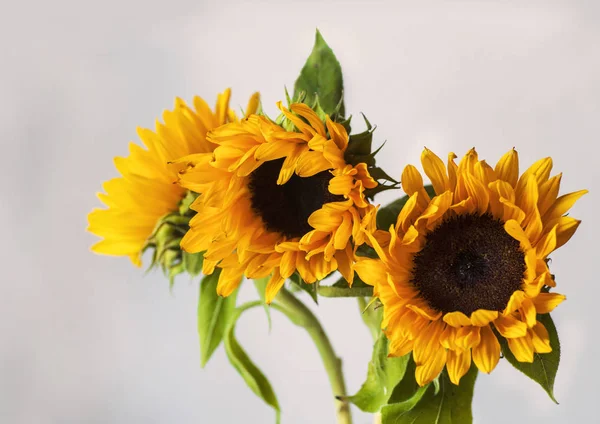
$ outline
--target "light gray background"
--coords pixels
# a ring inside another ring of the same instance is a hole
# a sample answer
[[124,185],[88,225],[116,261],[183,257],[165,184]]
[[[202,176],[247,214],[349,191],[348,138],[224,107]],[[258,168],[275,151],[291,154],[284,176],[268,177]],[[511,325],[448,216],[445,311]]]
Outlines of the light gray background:
[[[85,233],[87,212],[99,204],[94,195],[103,181],[115,175],[111,157],[125,154],[138,126],[152,127],[162,110],[172,107],[175,95],[189,100],[197,93],[212,102],[217,92],[230,85],[234,91],[233,105],[244,105],[252,91],[261,90],[267,111],[273,113],[286,85],[290,88],[312,46],[315,26],[320,28],[342,63],[345,78],[347,110],[358,117],[361,110],[377,125],[376,140],[389,142],[377,159],[396,177],[406,163],[417,163],[424,144],[444,157],[450,149],[461,155],[474,145],[492,163],[516,145],[523,165],[551,154],[557,172],[564,172],[563,192],[589,187],[591,191],[571,212],[584,222],[575,238],[552,259],[560,290],[569,298],[555,313],[564,351],[555,389],[561,406],[554,406],[540,388],[502,362],[492,375],[479,377],[473,406],[477,423],[595,422],[599,371],[597,239],[598,145],[600,126],[600,13],[596,2],[397,2],[179,1],[163,2],[102,0],[97,2],[53,1],[14,2],[4,6],[0,22],[0,138],[2,145],[0,226],[2,273],[0,301],[0,423],[270,423],[273,412],[252,395],[219,350],[204,371],[199,368],[195,315],[198,285],[180,277],[172,295],[159,272],[146,276],[126,260],[95,256],[87,250],[96,238]],[[241,341],[272,381],[282,405],[284,423],[333,423],[328,383],[309,337],[277,315],[270,335],[262,311],[249,312],[238,327]],[[324,300],[318,310],[337,350],[343,354],[349,389],[354,392],[363,380],[372,344],[352,301]],[[355,423],[369,423],[369,415],[356,413]],[[249,284],[242,290],[242,299],[255,296]]]

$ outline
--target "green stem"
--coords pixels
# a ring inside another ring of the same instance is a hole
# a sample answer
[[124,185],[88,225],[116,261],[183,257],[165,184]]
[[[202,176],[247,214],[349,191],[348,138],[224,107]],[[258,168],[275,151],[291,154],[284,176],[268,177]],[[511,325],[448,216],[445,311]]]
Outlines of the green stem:
[[352,424],[350,408],[347,402],[340,400],[340,398],[346,396],[346,390],[342,368],[342,364],[341,360],[335,353],[332,345],[318,319],[307,306],[284,288],[282,288],[276,298],[275,303],[281,307],[281,312],[285,313],[293,323],[304,328],[308,333],[317,347],[329,378],[332,391],[335,398],[335,405],[338,424]]
[[325,297],[373,297],[373,287],[350,288],[346,288],[329,286],[319,286],[318,291],[319,295]]
[[381,424],[382,422],[382,417],[380,412],[378,412],[374,414],[373,420],[373,424]]

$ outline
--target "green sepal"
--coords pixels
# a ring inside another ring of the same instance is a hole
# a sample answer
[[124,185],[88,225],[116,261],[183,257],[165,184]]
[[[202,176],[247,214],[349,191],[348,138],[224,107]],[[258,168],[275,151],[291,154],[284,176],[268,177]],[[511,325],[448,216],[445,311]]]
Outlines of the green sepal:
[[316,30],[315,43],[312,51],[300,73],[295,83],[293,101],[299,101],[302,92],[304,96],[303,102],[309,105],[315,104],[317,98],[322,109],[325,113],[331,116],[334,121],[338,117],[343,117],[345,113],[343,98],[343,82],[341,66],[332,50],[327,44],[318,30]]
[[[396,224],[397,218],[402,209],[408,200],[410,196],[404,196],[401,198],[396,200],[385,206],[380,208],[377,213],[377,228],[383,230],[387,231],[392,224]],[[425,188],[430,197],[434,197],[436,195],[432,185],[426,185]]]
[[558,336],[557,331],[550,314],[545,314],[541,315],[537,315],[537,320],[544,325],[548,332],[550,344],[553,350],[549,353],[542,354],[534,352],[534,359],[532,363],[519,362],[515,357],[511,351],[506,340],[502,337],[498,337],[501,345],[503,355],[508,361],[515,368],[539,384],[556,404],[558,403],[554,395],[554,384],[560,361],[560,342]]
[[199,194],[191,191],[187,191],[186,195],[184,197],[180,202],[179,207],[179,212],[181,216],[185,216],[189,214],[190,214],[191,208],[191,204],[196,200],[199,195]]
[[374,153],[372,153],[372,147],[373,133],[376,128],[368,120],[364,114],[362,115],[368,129],[363,132],[356,134],[349,135],[348,145],[344,154],[344,158],[346,162],[355,166],[360,163],[365,163],[370,167],[375,165]]
[[186,272],[192,276],[198,276],[202,271],[204,256],[204,252],[194,253],[189,253],[182,250],[182,264]]
[[374,345],[372,357],[371,361],[369,362],[367,376],[366,380],[356,394],[345,399],[352,403],[365,412],[378,412],[388,401],[398,383],[402,380],[406,372],[409,355],[396,358],[392,357],[388,357],[388,341],[386,336],[381,332],[378,338]]
[[305,282],[301,277],[298,272],[295,272],[289,279],[292,285],[308,293],[315,303],[318,304],[319,281],[310,284]]
[[252,302],[241,306],[235,310],[232,318],[227,327],[224,340],[225,351],[230,362],[252,391],[267,404],[275,410],[276,414],[276,423],[280,424],[280,407],[277,398],[269,381],[263,373],[250,358],[244,349],[240,345],[235,336],[235,326],[237,321],[243,312],[253,307],[261,305],[261,302]]
[[235,308],[236,304],[237,290],[227,297],[222,297],[218,295],[216,289],[220,272],[218,268],[212,274],[204,277],[200,283],[199,298],[197,314],[197,322],[200,345],[200,354],[201,366],[204,367],[216,349],[220,345],[228,326],[235,315]]
[[419,387],[414,378],[415,368],[414,361],[411,360],[408,365],[404,379],[394,390],[389,404],[383,407],[381,411],[383,424],[472,424],[472,401],[476,377],[478,372],[476,366],[472,365],[469,371],[462,378],[459,386],[452,384],[445,369],[438,378],[438,391],[436,385],[431,383],[423,387]]
[[189,222],[196,212],[192,210],[190,206],[199,195],[188,190],[181,200],[176,210],[161,217],[158,221],[152,233],[146,242],[142,250],[144,252],[149,249],[153,251],[151,263],[147,270],[147,272],[157,267],[160,267],[169,280],[170,286],[172,288],[176,276],[184,272],[188,272],[192,276],[198,275],[201,271],[203,259],[203,253],[190,254],[182,251],[180,244],[181,240],[189,228]]

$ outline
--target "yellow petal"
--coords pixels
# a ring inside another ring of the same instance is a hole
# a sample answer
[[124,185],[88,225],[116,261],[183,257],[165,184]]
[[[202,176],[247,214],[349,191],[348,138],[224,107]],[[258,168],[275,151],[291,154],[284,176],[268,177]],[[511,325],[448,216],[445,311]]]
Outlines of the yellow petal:
[[581,221],[568,216],[564,216],[553,220],[546,223],[547,227],[550,228],[556,227],[556,245],[555,250],[567,243],[574,234],[581,223]]
[[465,326],[467,327],[462,327],[457,330],[455,339],[455,343],[458,348],[465,350],[470,349],[479,344],[481,339],[481,329],[486,327],[479,327]]
[[295,272],[296,268],[295,263],[296,265],[296,255],[299,252],[289,251],[285,251],[281,257],[280,268],[280,274],[283,279],[287,279]]
[[560,196],[548,210],[544,216],[544,221],[549,221],[560,217],[564,215],[575,203],[580,197],[588,193],[588,190],[581,190],[576,192],[571,193]]
[[507,339],[508,345],[511,351],[515,357],[519,362],[526,362],[530,363],[533,362],[534,356],[534,352],[532,340],[530,335],[526,334],[524,337]]
[[552,350],[550,343],[549,335],[547,330],[543,324],[538,321],[535,326],[528,331],[531,337],[534,351],[538,353],[550,353]]
[[440,343],[444,348],[449,349],[455,350],[460,349],[456,342],[457,328],[451,327],[453,326],[448,325],[441,334],[440,339]]
[[539,186],[539,192],[538,209],[543,216],[556,200],[558,195],[562,174],[553,177]]
[[429,196],[425,190],[423,184],[423,180],[421,175],[415,167],[411,165],[407,165],[404,169],[401,178],[402,189],[404,190],[406,194],[410,196],[415,193],[419,193],[418,199],[420,207],[425,208],[429,202],[430,199]]
[[516,319],[510,315],[499,315],[497,319],[493,322],[500,335],[506,338],[512,338],[523,337],[527,332],[527,325],[523,322]]
[[366,283],[373,286],[387,282],[387,275],[385,266],[380,260],[372,259],[362,259],[355,264],[354,267],[360,278]]
[[440,373],[446,363],[447,351],[443,347],[439,346],[431,355],[428,361],[416,367],[415,376],[417,382],[420,386],[424,386],[435,379]]
[[343,219],[341,215],[334,213],[328,209],[323,208],[314,212],[309,216],[308,223],[314,228],[321,231],[326,232],[332,232],[336,230],[342,223]]
[[510,298],[504,311],[503,310],[503,315],[508,315],[520,308],[523,301],[525,297],[525,293],[523,291],[519,290],[513,293]]
[[535,163],[523,173],[517,184],[516,190],[517,198],[521,197],[521,195],[527,184],[530,177],[534,177],[535,183],[537,187],[547,181],[552,168],[552,159],[549,157],[538,160]]
[[322,153],[314,151],[307,151],[300,156],[296,165],[296,173],[301,177],[309,177],[317,174],[326,170],[331,169],[331,164],[324,157]]
[[[489,326],[481,327],[481,339],[479,344],[473,348],[472,353],[473,357],[473,361],[481,372],[489,374],[496,366],[500,357],[500,345],[495,335]],[[514,340],[513,338],[508,340]]]
[[428,149],[426,148],[422,151],[421,160],[425,174],[429,177],[437,195],[444,193],[449,187],[449,181],[443,161],[436,155]]
[[516,187],[519,175],[519,164],[518,155],[517,151],[513,149],[505,154],[498,162],[495,168],[495,171],[499,179],[507,182],[514,188]]
[[552,252],[556,249],[557,241],[557,226],[555,226],[547,233],[543,236],[541,238],[536,246],[536,255],[538,259],[544,259]]
[[296,103],[291,105],[290,104],[290,109],[295,113],[306,119],[309,123],[320,135],[325,136],[325,129],[322,121],[312,109],[306,105],[301,103]]
[[522,318],[529,328],[533,327],[536,322],[536,309],[531,299],[524,298],[519,309]]
[[491,321],[495,320],[498,316],[498,312],[488,310],[481,309],[474,311],[471,315],[470,319],[473,325],[480,327],[487,326]]
[[545,314],[551,312],[561,303],[566,299],[566,296],[556,293],[540,293],[538,296],[532,299],[533,304],[535,307],[535,311],[539,314]]
[[443,348],[440,343],[440,337],[444,329],[445,325],[443,322],[438,320],[439,321],[433,321],[424,329],[421,332],[416,338],[414,346],[413,354],[415,362],[418,365],[424,364],[432,360],[439,350]]
[[509,220],[505,222],[504,227],[508,234],[521,243],[521,247],[525,250],[531,249],[531,244],[527,236],[520,225],[514,220]]
[[218,295],[225,297],[229,296],[238,287],[242,280],[243,274],[243,268],[226,268],[221,271],[218,282],[216,290]]
[[260,105],[260,94],[257,92],[253,93],[253,94],[249,100],[245,113],[245,117],[247,117],[251,115],[256,113]]
[[267,304],[270,304],[273,300],[283,285],[286,280],[280,275],[279,268],[275,268],[271,277],[267,284],[265,296],[265,300]]
[[459,311],[448,313],[443,316],[443,321],[450,325],[450,326],[458,328],[462,326],[466,326],[471,325],[471,320],[463,313]]
[[448,155],[447,163],[449,182],[450,189],[453,190],[455,189],[457,182],[457,166],[454,161],[457,157],[454,153],[450,152]]
[[456,385],[459,385],[460,380],[468,371],[470,367],[471,363],[471,350],[459,351],[455,351],[449,350],[447,353],[447,362],[446,366],[451,382]]

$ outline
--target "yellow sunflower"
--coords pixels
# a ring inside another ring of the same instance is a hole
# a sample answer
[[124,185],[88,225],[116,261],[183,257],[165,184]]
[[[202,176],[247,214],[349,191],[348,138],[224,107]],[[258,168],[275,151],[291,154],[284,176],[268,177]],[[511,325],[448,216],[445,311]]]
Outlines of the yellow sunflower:
[[[215,146],[206,139],[207,132],[224,124],[237,120],[234,112],[229,109],[230,89],[218,96],[214,114],[203,98],[194,97],[194,110],[187,106],[183,100],[176,98],[174,111],[165,111],[163,115],[164,123],[156,122],[156,132],[146,129],[138,128],[138,134],[147,149],[130,142],[128,157],[115,157],[116,168],[122,176],[108,181],[103,184],[104,193],[98,193],[99,199],[106,205],[107,209],[94,209],[88,216],[88,231],[104,239],[92,246],[92,251],[102,254],[121,256],[128,256],[136,266],[141,266],[141,253],[147,241],[161,217],[176,210],[186,191],[183,187],[175,184],[180,166],[167,164],[171,161],[192,153],[203,153],[212,152]],[[254,94],[248,107],[248,113],[254,113],[258,103],[258,96]]]
[[294,131],[288,131],[263,116],[251,115],[247,119],[220,127],[208,134],[208,140],[217,145],[213,153],[194,154],[177,161],[187,166],[180,174],[180,185],[201,194],[191,207],[198,213],[190,222],[190,229],[180,244],[184,250],[192,253],[205,251],[203,269],[204,274],[211,274],[217,265],[221,270],[217,290],[220,295],[227,296],[239,285],[244,275],[248,278],[262,278],[271,275],[266,292],[267,303],[272,300],[287,278],[297,271],[305,282],[312,283],[337,270],[351,283],[354,274],[353,267],[354,248],[364,241],[363,225],[371,222],[376,209],[365,199],[365,189],[377,187],[377,183],[370,175],[365,164],[349,165],[344,158],[349,138],[344,126],[327,118],[325,124],[306,104],[292,104],[289,110],[278,103],[278,107],[295,127]]
[[545,353],[552,351],[547,330],[536,318],[536,314],[547,314],[565,299],[564,295],[547,291],[556,285],[547,265],[547,256],[570,239],[581,221],[564,215],[587,190],[583,190],[558,197],[561,174],[551,177],[552,158],[539,160],[519,177],[518,154],[513,150],[505,154],[494,168],[479,160],[475,149],[470,150],[457,166],[451,152],[446,169],[442,160],[425,148],[421,158],[423,168],[432,183],[436,196],[431,198],[424,189],[422,177],[414,166],[408,165],[402,173],[402,186],[409,198],[386,238],[368,236],[380,259],[363,259],[354,266],[362,280],[372,285],[384,308],[382,327],[390,341],[389,351],[392,356],[402,356],[412,351],[416,366],[416,380],[422,386],[432,381],[446,365],[452,383],[457,384],[473,363],[483,372],[490,373],[500,359],[500,345],[496,335],[506,338],[510,349],[519,362],[533,362],[534,352]]

